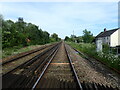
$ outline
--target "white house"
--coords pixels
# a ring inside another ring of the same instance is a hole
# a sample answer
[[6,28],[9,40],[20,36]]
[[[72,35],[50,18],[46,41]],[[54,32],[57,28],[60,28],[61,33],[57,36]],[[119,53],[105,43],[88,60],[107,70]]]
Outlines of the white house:
[[120,28],[118,28],[110,30],[106,30],[106,29],[105,27],[104,32],[99,33],[95,38],[95,40],[97,47],[97,51],[102,51],[102,44],[107,44],[111,47],[109,48],[115,48],[119,51],[116,53],[120,53]]

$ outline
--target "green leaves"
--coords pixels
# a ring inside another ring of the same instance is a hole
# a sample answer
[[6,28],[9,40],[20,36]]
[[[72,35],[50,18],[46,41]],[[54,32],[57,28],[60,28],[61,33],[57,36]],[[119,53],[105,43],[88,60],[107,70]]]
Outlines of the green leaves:
[[[12,20],[3,20],[2,16],[0,16],[0,20],[2,20],[2,44],[3,48],[2,46],[3,50],[5,48],[13,47],[14,46],[18,46],[22,45],[24,48],[24,46],[33,45],[41,44],[45,44],[50,42],[50,34],[46,31],[44,31],[34,24],[30,23],[27,23],[22,20],[23,21],[18,20],[17,22],[13,22]],[[58,35],[54,33],[51,37],[55,39],[53,40],[51,41],[57,41],[59,40]]]
[[91,43],[92,42],[94,38],[92,33],[89,31],[88,32],[86,28],[83,32],[83,36],[82,36],[84,43]]
[[83,36],[79,36],[71,35],[70,37],[66,36],[65,39],[65,41],[70,41],[80,43],[84,43],[82,42],[87,43],[92,43],[92,42],[94,38],[93,34],[89,31],[88,32],[86,28],[84,31],[83,29]]
[[53,33],[51,36],[51,42],[53,42],[60,41],[61,40],[56,33]]
[[[67,43],[78,50],[79,50],[84,53],[91,57],[97,58],[98,59],[105,63],[107,66],[114,68],[118,70],[120,70],[120,58],[117,57],[113,54],[108,53],[108,49],[104,49],[104,52],[96,52],[96,48],[95,44],[85,43],[81,43],[79,44],[71,42],[67,42]],[[105,48],[110,48],[106,45],[104,45]]]

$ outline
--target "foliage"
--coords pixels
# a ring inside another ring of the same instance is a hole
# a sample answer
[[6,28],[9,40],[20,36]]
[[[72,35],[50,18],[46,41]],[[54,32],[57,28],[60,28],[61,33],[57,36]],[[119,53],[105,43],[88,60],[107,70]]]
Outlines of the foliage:
[[105,53],[109,53],[110,52],[110,48],[108,44],[103,44],[103,48],[102,52]]
[[81,43],[83,42],[83,38],[80,36],[76,37],[77,44],[78,43],[82,42]]
[[64,40],[66,41],[70,41],[70,39],[67,35]]
[[69,42],[73,41],[72,42],[80,43],[84,42],[85,43],[92,43],[93,39],[94,39],[93,35],[89,30],[88,32],[85,28],[85,30],[83,30],[83,36],[79,36],[71,35],[70,37],[66,36],[64,40],[67,41],[71,41]]
[[31,50],[34,48],[40,47],[40,45],[32,45],[30,46],[29,46],[22,48],[22,46],[17,46],[16,48],[16,46],[8,48],[3,49],[2,53],[3,51],[2,55],[2,59],[3,58],[13,55],[24,52]]
[[92,33],[89,31],[88,32],[86,28],[83,32],[83,36],[82,36],[84,43],[91,43],[92,42],[94,38]]
[[64,40],[66,41],[70,41],[78,43],[83,42],[82,36],[78,36],[78,37],[74,35],[69,36],[71,37],[66,36]]
[[[120,58],[119,58],[113,54],[107,53],[106,54],[107,50],[106,52],[104,48],[104,52],[96,52],[96,46],[94,44],[86,43],[79,43],[79,44],[71,42],[67,42],[67,43],[78,50],[79,50],[84,53],[88,55],[89,56],[91,56],[100,60],[105,63],[106,63],[107,66],[112,67],[118,70],[120,70]],[[105,47],[107,47],[106,44]]]
[[53,33],[51,36],[50,41],[51,39],[51,43],[52,42],[60,41],[61,40],[56,33]]
[[[23,21],[23,18],[19,18],[18,21],[14,22],[11,20],[5,20],[1,19],[2,21],[2,48],[5,49],[3,48],[8,48],[16,46],[20,46],[24,47],[30,45],[45,44],[51,42],[50,35],[47,31],[44,31],[34,24],[30,23],[27,23]],[[54,42],[59,41],[60,39],[57,34],[53,34],[52,37],[53,39],[54,37]],[[1,15],[0,18],[2,17]]]
[[120,58],[117,57],[113,54],[100,52],[98,54],[99,59],[103,61],[109,66],[117,69],[118,70],[120,70]]

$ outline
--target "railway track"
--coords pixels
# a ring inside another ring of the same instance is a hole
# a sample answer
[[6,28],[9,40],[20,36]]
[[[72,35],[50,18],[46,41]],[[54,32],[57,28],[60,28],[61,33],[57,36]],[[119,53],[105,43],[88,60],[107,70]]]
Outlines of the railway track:
[[[116,90],[115,88],[120,89],[119,86],[120,85],[119,80],[120,77],[119,77],[118,73],[115,72],[110,69],[99,62],[97,60],[90,58],[77,50],[74,48],[68,45],[67,44],[69,52],[69,53],[71,57],[72,58],[74,63],[77,63],[73,65],[76,67],[76,70],[78,73],[79,78],[82,83],[82,81],[86,82],[90,82],[99,83],[101,87],[101,85],[108,87],[111,87],[115,89],[112,90]],[[94,71],[94,70],[101,74],[102,76],[103,74],[103,77],[98,75],[97,77],[97,72],[95,76]],[[79,53],[81,57],[79,59],[75,58],[72,57],[76,57],[78,56],[79,58]],[[84,75],[81,73],[79,72],[81,71],[86,75]],[[90,70],[88,66],[90,65],[90,67],[92,67]],[[90,76],[91,80],[87,79],[88,78],[89,78]],[[105,78],[106,78],[106,80],[102,80],[104,81],[101,80]],[[87,64],[87,65],[85,64],[86,62]],[[96,79],[93,78],[95,77]],[[92,80],[97,80],[95,81]],[[101,81],[99,81],[100,79]],[[72,52],[74,53],[71,53]],[[90,72],[92,73],[89,73]],[[83,77],[85,78],[82,78]],[[109,84],[110,83],[112,84]]]
[[74,67],[74,62],[73,64],[69,54],[68,53],[67,48],[66,50],[67,45],[65,45],[62,41],[62,43],[60,42],[39,54],[33,58],[27,61],[9,72],[8,72],[2,76],[3,85],[3,89],[8,88],[28,88],[33,90],[39,88],[64,88],[68,89],[69,88],[73,88],[77,90],[109,90],[107,89],[115,90],[119,90],[117,89],[113,89],[112,87],[108,87],[106,86],[93,83],[88,83],[82,82],[82,84],[79,80],[79,76],[78,78],[77,73]]
[[16,60],[20,60],[18,59],[23,58],[27,56],[42,50],[55,44],[50,44],[52,45],[46,45],[42,47],[29,51],[18,55],[15,57],[13,57],[8,60],[2,60],[4,61],[0,64],[4,65],[8,63],[12,62]]
[[[89,59],[91,58],[99,62],[108,67],[112,70],[119,74],[120,74],[120,71],[119,71],[116,69],[110,66],[109,66],[104,62],[94,57],[81,52],[76,49],[72,47],[75,51],[79,53],[83,58],[86,58],[84,59],[91,61]],[[93,63],[92,60],[91,63]]]
[[[62,44],[58,51],[57,51],[47,64],[41,75],[39,77],[35,83],[32,88],[32,90],[39,88],[56,88],[67,89],[84,90],[118,90],[118,88],[114,88],[114,89],[111,87],[106,86],[94,83],[88,83],[82,82],[82,83],[80,82],[75,69],[74,67],[74,63],[72,63],[72,61],[70,57],[66,48],[66,45]],[[63,49],[61,48],[62,46],[63,48]],[[63,51],[62,52],[62,53],[59,52]]]
[[30,83],[35,81],[36,80],[38,76],[36,75],[40,74],[43,68],[45,63],[47,63],[49,59],[57,48],[58,48],[59,44],[59,43],[55,45],[44,51],[36,56],[20,65],[8,72],[2,75],[3,87],[4,88],[30,88],[31,86],[31,84]]
[[[57,51],[46,66],[42,74],[41,76],[40,74],[40,76],[32,88],[32,89],[39,88],[71,88],[80,89],[82,90],[82,87],[80,81],[79,81],[75,70],[72,62],[65,47],[63,43],[62,43],[58,51],[58,53]],[[60,57],[63,57],[61,60]],[[61,51],[62,49],[62,53]]]
[[2,66],[2,73],[3,75],[14,69],[14,68],[19,66],[25,62],[26,62],[32,58],[33,58],[37,55],[43,52],[51,47],[55,45],[56,44],[52,44],[50,45],[45,46],[35,49],[36,50],[32,50],[28,52],[26,52],[16,56],[16,57],[11,58],[5,61],[4,59],[3,63],[1,64]]

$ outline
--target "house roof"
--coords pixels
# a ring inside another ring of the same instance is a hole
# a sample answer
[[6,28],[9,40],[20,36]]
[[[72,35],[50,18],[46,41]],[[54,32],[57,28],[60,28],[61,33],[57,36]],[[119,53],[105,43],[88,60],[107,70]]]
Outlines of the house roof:
[[117,30],[120,28],[115,28],[117,29],[114,29],[107,31],[99,33],[95,38],[102,37],[110,36],[112,34]]

